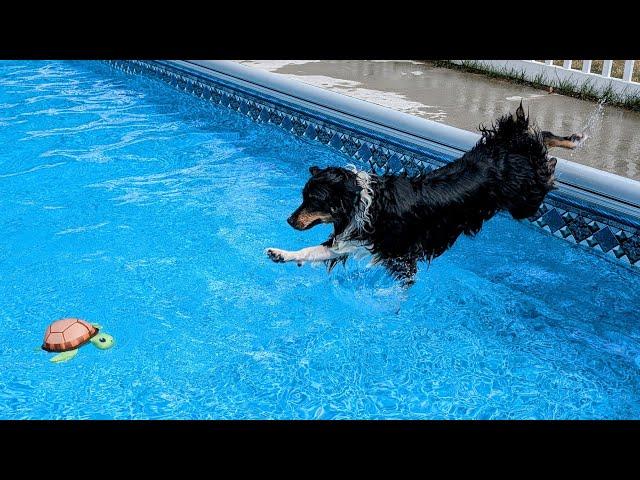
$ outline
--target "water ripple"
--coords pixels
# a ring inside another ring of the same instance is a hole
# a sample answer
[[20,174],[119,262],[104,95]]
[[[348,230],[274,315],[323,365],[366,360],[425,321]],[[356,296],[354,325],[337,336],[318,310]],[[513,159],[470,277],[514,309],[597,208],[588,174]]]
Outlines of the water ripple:
[[[0,124],[12,125],[0,131],[5,148],[0,154],[0,220],[4,231],[0,238],[0,418],[226,419],[461,418],[636,418],[640,415],[640,318],[635,307],[640,301],[638,276],[553,238],[537,234],[534,243],[526,226],[498,216],[474,239],[464,238],[430,266],[421,265],[415,286],[402,291],[380,267],[368,267],[368,259],[352,261],[328,274],[323,266],[274,265],[263,253],[264,247],[298,248],[323,242],[331,229],[324,225],[302,233],[289,228],[285,219],[299,204],[309,165],[342,165],[349,160],[342,155],[225,109],[211,106],[151,79],[121,74],[95,62],[8,62],[0,63],[0,106]],[[117,339],[115,348],[105,351],[83,346],[74,361],[56,366],[39,346],[50,320],[74,315],[98,322]]]
[[39,165],[23,171],[17,172],[8,173],[0,174],[0,178],[6,178],[23,175],[36,172],[40,170],[53,168],[67,164],[64,162],[58,162],[51,164],[45,164]]

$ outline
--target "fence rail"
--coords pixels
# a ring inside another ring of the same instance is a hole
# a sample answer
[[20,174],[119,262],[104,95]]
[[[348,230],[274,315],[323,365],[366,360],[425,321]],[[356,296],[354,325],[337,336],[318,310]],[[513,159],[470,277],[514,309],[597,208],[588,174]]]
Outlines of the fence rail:
[[582,68],[573,68],[574,60],[564,60],[562,65],[554,65],[552,60],[539,61],[535,60],[451,60],[455,64],[472,66],[476,68],[485,70],[523,75],[527,80],[550,86],[561,84],[569,84],[578,89],[588,86],[592,87],[596,93],[601,94],[610,91],[623,98],[637,98],[640,94],[640,83],[633,80],[634,67],[638,68],[635,60],[625,60],[622,78],[612,77],[613,60],[604,60],[601,73],[591,72],[594,60],[582,60]]

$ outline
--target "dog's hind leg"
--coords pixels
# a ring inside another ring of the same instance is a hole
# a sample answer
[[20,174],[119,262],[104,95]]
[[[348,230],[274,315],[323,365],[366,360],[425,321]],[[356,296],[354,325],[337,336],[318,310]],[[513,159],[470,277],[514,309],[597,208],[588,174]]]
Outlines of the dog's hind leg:
[[395,279],[400,281],[405,288],[412,286],[415,282],[415,276],[417,273],[417,259],[410,256],[406,256],[402,257],[391,257],[382,260],[382,263],[385,267]]
[[569,136],[563,136],[565,137],[558,136],[548,131],[542,131],[541,133],[544,144],[549,148],[555,147],[559,147],[569,149],[575,149],[586,137],[582,134],[573,134]]

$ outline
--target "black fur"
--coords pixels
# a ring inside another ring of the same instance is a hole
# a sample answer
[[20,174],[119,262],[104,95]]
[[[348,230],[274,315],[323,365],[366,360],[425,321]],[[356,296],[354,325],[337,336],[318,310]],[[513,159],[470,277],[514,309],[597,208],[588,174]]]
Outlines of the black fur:
[[[403,175],[372,175],[373,202],[369,210],[372,220],[365,231],[355,232],[350,238],[367,244],[369,249],[395,277],[410,286],[417,269],[417,262],[421,260],[431,261],[449,249],[461,234],[474,235],[479,232],[483,224],[501,210],[508,211],[516,219],[524,219],[534,214],[549,191],[553,189],[553,177],[556,159],[548,157],[542,133],[530,128],[521,105],[514,116],[506,115],[489,128],[480,127],[482,137],[474,148],[458,159],[434,171],[415,177]],[[342,168],[332,167],[324,169],[311,167],[312,177],[303,189],[303,204],[292,216],[303,210],[330,214],[334,225],[334,234],[323,244],[331,247],[336,236],[341,234],[352,220],[359,200],[360,189],[355,173]],[[347,257],[328,261],[329,269]]]

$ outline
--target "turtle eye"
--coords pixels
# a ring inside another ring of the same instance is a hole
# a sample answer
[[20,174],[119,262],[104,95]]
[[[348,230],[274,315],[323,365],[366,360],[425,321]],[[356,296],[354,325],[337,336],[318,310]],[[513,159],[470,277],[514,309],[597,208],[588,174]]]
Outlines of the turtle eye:
[[102,336],[99,340],[101,343],[105,343],[106,341],[107,340],[103,337]]

